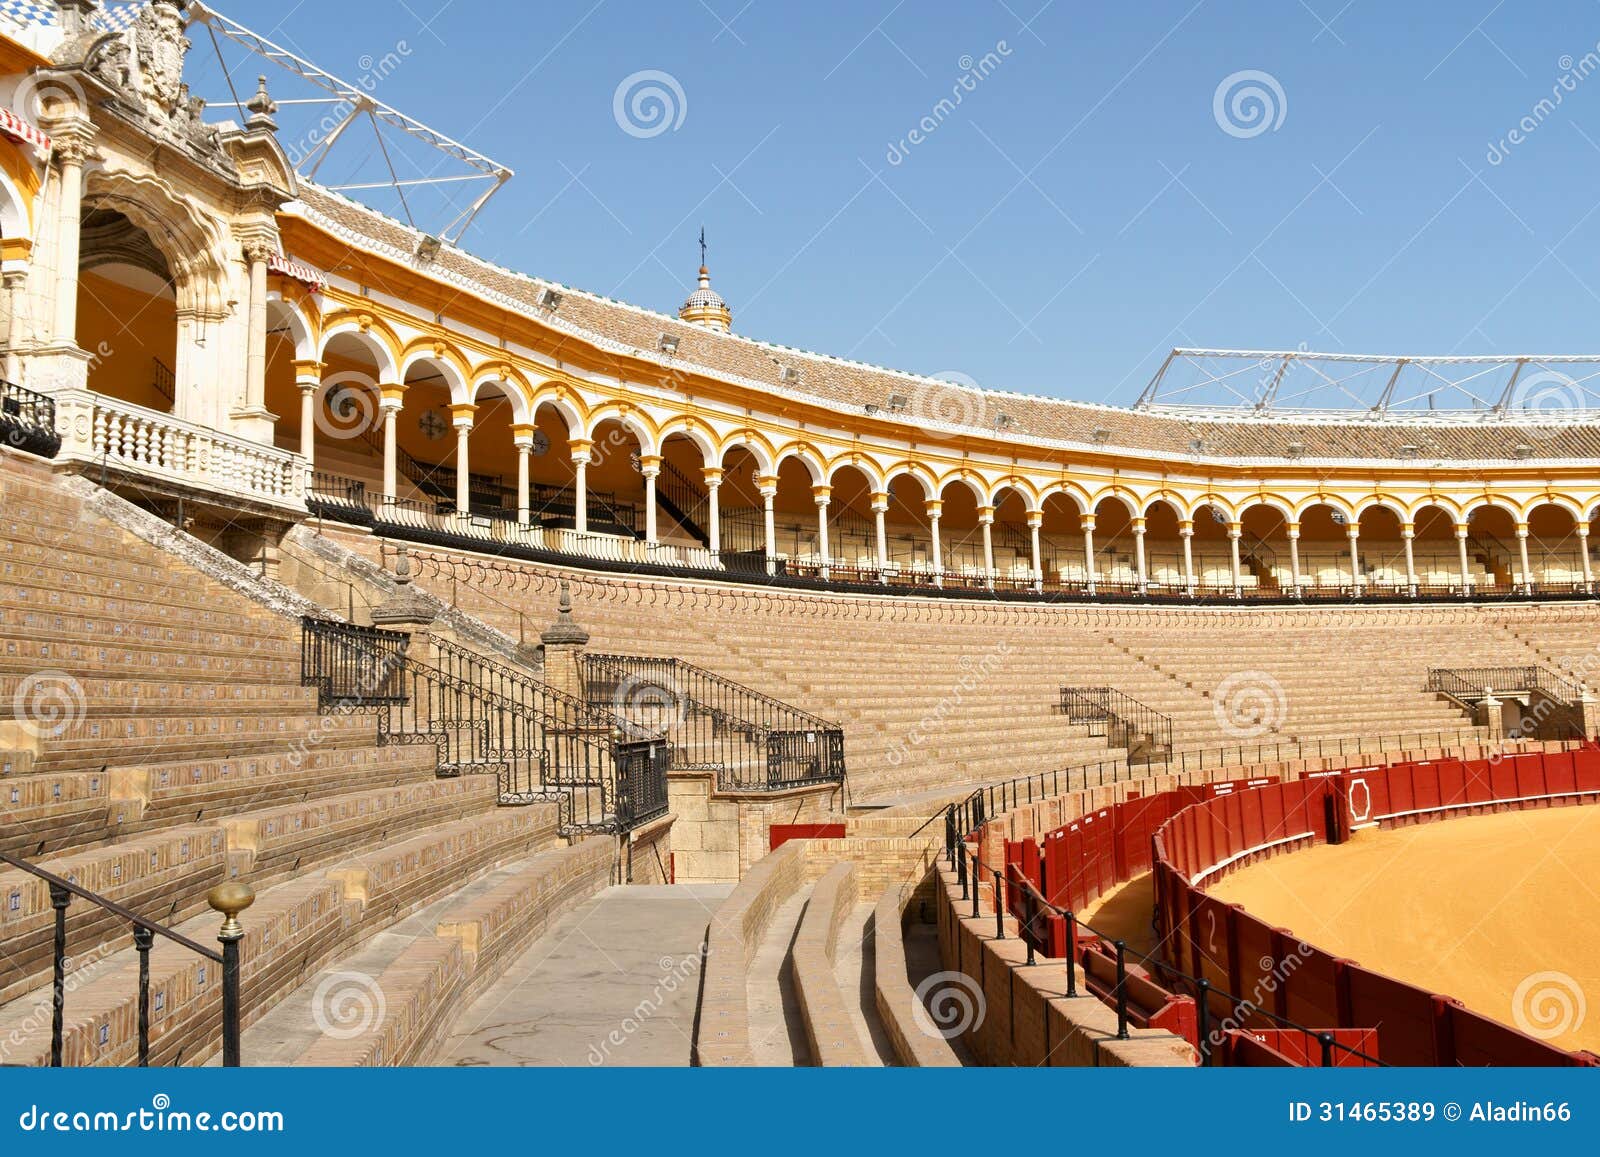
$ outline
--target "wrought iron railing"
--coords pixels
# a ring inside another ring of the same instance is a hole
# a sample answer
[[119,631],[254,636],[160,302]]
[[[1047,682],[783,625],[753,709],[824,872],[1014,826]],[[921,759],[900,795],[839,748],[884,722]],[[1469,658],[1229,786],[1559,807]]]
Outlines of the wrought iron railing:
[[150,1052],[150,953],[157,935],[193,952],[220,967],[222,1064],[227,1067],[240,1066],[240,943],[244,933],[236,917],[255,897],[247,885],[236,882],[213,888],[207,897],[209,905],[226,916],[218,937],[222,951],[214,950],[58,875],[0,851],[0,862],[43,881],[48,886],[54,917],[52,932],[51,1067],[61,1067],[64,1062],[65,1017],[69,955],[67,949],[68,911],[74,897],[85,900],[129,926],[138,962],[136,1029],[137,1033],[137,1066],[148,1067]]
[[1088,725],[1091,735],[1106,736],[1110,745],[1127,748],[1129,761],[1144,764],[1167,761],[1173,751],[1173,725],[1170,717],[1114,688],[1108,687],[1064,687],[1060,687],[1060,711],[1070,722]]
[[648,727],[662,727],[674,744],[675,769],[694,768],[714,771],[721,791],[772,791],[845,780],[845,760],[842,727],[683,660],[614,654],[585,654],[584,659],[589,700]]
[[368,505],[365,482],[324,471],[312,471],[307,491],[307,505],[312,512],[333,519],[371,524],[372,518]]
[[492,773],[498,776],[500,802],[506,806],[553,800],[561,805],[563,832],[625,832],[667,811],[666,775],[672,759],[671,745],[660,735],[442,641],[434,640],[440,662],[426,663],[408,654],[408,635],[309,618],[304,620],[302,682],[317,687],[322,711],[364,711],[377,716],[379,743],[433,743],[439,750],[439,774]]
[[6,445],[48,457],[54,457],[61,446],[61,438],[56,429],[56,407],[53,399],[9,382],[0,381],[0,436]]
[[1487,689],[1497,693],[1517,691],[1538,691],[1570,705],[1581,697],[1582,689],[1575,683],[1536,665],[1516,667],[1436,668],[1429,670],[1426,689],[1463,700],[1480,698]]

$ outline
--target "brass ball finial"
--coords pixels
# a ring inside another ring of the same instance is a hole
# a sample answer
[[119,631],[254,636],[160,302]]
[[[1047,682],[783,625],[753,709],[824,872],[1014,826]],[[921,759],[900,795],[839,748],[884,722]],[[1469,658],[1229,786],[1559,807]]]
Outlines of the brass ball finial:
[[210,889],[207,894],[207,902],[211,908],[225,916],[218,938],[228,940],[242,938],[243,929],[237,918],[239,913],[251,906],[256,898],[253,889],[243,881],[230,881]]

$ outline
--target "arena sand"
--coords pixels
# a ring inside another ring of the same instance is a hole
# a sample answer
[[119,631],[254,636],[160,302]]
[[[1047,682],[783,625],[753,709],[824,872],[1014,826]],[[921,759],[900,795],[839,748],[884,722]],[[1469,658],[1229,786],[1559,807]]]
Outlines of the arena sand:
[[1220,880],[1207,891],[1323,949],[1430,990],[1455,997],[1468,1006],[1563,1047],[1600,1051],[1600,805],[1462,818],[1398,829],[1361,831],[1345,846],[1316,846],[1248,866]]

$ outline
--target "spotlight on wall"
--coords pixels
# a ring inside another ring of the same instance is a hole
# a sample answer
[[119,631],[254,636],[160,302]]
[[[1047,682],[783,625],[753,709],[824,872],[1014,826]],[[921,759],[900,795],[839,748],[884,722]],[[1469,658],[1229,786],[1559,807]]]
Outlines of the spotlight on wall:
[[1108,442],[1111,435],[1111,431],[1104,427],[1096,427],[1091,434],[1091,441],[1096,445],[1104,445]]
[[562,295],[554,289],[547,287],[541,290],[537,298],[538,306],[553,311],[558,308],[562,300]]
[[1189,443],[1189,448],[1190,452],[1198,455],[1206,453],[1206,444],[1203,438],[1192,438]]
[[1408,443],[1400,446],[1398,451],[1399,455],[1402,459],[1415,459],[1419,457],[1421,448],[1419,445]]
[[866,403],[864,406],[864,410],[867,415],[875,415],[879,413],[880,407],[874,403]]
[[441,239],[432,235],[425,235],[420,238],[416,253],[416,259],[421,263],[431,263],[436,257],[442,245]]
[[1306,449],[1305,444],[1299,441],[1292,441],[1288,444],[1287,451],[1287,456],[1291,459],[1299,459],[1304,457]]
[[658,339],[657,347],[660,352],[670,356],[676,355],[679,345],[679,338],[669,333],[662,333]]
[[1534,446],[1525,443],[1516,445],[1513,449],[1513,453],[1514,457],[1520,460],[1531,459],[1534,455]]
[[905,396],[900,394],[890,394],[887,399],[886,406],[889,413],[902,413],[907,409],[909,402]]
[[1012,425],[1012,419],[1008,414],[1001,412],[996,415],[994,422],[994,427],[996,430],[1009,429]]
[[799,370],[792,366],[784,366],[780,368],[780,380],[783,384],[790,385],[795,385],[799,383],[801,379],[801,375]]

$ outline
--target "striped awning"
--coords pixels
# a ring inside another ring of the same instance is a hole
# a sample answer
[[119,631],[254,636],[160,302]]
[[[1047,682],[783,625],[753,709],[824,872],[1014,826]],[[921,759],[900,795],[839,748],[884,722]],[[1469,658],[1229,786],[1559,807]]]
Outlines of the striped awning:
[[31,144],[47,152],[52,146],[51,138],[40,130],[28,123],[11,110],[0,107],[0,133],[14,140]]
[[290,277],[307,285],[315,292],[319,291],[325,283],[323,273],[311,266],[293,260],[281,255],[270,255],[267,261],[269,272],[274,272]]

